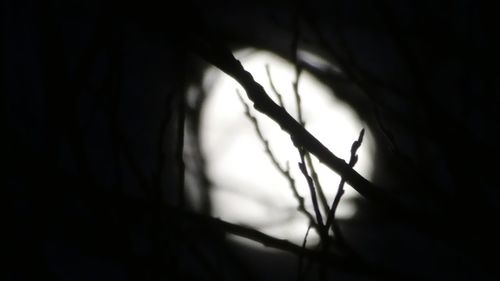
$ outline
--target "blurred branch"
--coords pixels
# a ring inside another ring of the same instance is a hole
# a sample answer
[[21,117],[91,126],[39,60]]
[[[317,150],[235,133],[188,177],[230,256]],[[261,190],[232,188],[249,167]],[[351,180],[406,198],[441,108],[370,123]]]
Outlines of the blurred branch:
[[178,203],[180,208],[184,208],[186,204],[186,200],[185,181],[185,174],[184,151],[185,133],[186,111],[186,104],[184,95],[179,95],[177,105],[179,110],[177,124],[177,146],[176,157],[179,176],[178,189]]
[[338,23],[333,25],[334,28],[338,35],[338,46],[343,50],[344,56],[330,44],[321,29],[313,18],[308,18],[308,22],[318,39],[321,45],[335,60],[342,70],[346,77],[350,80],[362,90],[370,100],[377,124],[381,130],[386,140],[390,145],[394,152],[400,155],[397,144],[396,144],[395,140],[382,123],[377,105],[381,102],[378,97],[375,85],[382,88],[386,88],[393,92],[398,92],[396,89],[373,78],[370,82],[366,80],[371,77],[369,73],[361,70],[361,66],[355,60],[351,50],[347,46],[344,36],[342,36],[342,32],[337,27]]

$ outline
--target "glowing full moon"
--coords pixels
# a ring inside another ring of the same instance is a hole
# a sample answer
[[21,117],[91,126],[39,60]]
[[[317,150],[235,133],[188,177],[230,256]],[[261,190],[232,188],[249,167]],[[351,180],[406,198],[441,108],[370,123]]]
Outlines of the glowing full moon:
[[[233,79],[214,68],[207,71],[204,82],[207,96],[201,115],[202,125],[201,129],[202,151],[206,159],[207,175],[214,184],[210,195],[213,206],[213,216],[235,223],[247,225],[279,238],[287,239],[297,244],[301,244],[309,224],[307,218],[297,210],[298,203],[291,190],[288,182],[273,166],[249,119],[244,115],[244,108],[236,92],[239,89],[257,119],[265,137],[269,141],[271,149],[283,167],[288,163],[292,174],[297,183],[299,193],[304,197],[308,209],[313,213],[309,190],[305,180],[298,167],[299,155],[289,136],[267,117],[253,109],[242,88]],[[364,126],[349,105],[337,99],[330,89],[314,78],[311,74],[304,72],[300,78],[299,87],[303,116],[307,129],[336,155],[344,159],[349,159],[352,142],[357,139],[360,131]],[[295,70],[292,64],[268,52],[247,49],[234,54],[275,101],[277,100],[271,88],[265,66],[269,65],[272,81],[283,98],[285,107],[290,114],[296,117],[297,105],[292,85],[295,80]],[[340,180],[339,176],[321,164],[313,156],[313,161],[329,203],[333,200]],[[369,178],[372,170],[373,154],[369,130],[358,153],[359,160],[355,168],[362,175]],[[359,195],[346,184],[346,191],[336,216],[345,218],[350,216],[356,211],[348,199]],[[309,240],[312,244],[318,236],[312,232]]]

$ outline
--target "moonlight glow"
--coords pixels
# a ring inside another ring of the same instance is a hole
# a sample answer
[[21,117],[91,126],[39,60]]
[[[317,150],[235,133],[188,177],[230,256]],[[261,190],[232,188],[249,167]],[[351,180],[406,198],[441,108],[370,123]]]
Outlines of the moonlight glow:
[[[211,69],[206,73],[205,85],[207,96],[201,118],[203,122],[201,131],[202,149],[207,161],[207,173],[214,186],[210,196],[214,207],[212,215],[231,222],[251,226],[271,235],[289,240],[297,244],[301,243],[308,226],[307,218],[296,210],[298,205],[291,191],[288,183],[277,171],[265,153],[263,145],[258,138],[250,121],[244,114],[244,108],[236,93],[236,88],[245,96],[243,89],[231,78],[215,69]],[[307,129],[336,155],[345,159],[349,159],[351,143],[356,139],[363,125],[349,106],[335,98],[331,91],[306,72],[301,75],[299,89],[302,99],[302,110]],[[274,84],[283,97],[286,109],[292,116],[296,116],[297,109],[292,86],[295,76],[294,66],[269,52],[245,50],[237,53],[236,57],[242,62],[244,66],[276,101],[269,84],[265,68],[268,63]],[[288,135],[284,132],[269,118],[257,112],[253,111],[274,153],[283,166],[288,162],[300,192],[306,200],[308,208],[312,209],[307,185],[297,166],[299,156]],[[340,178],[333,172],[313,159],[329,203],[333,200]],[[370,177],[372,158],[370,136],[369,131],[358,153],[359,159],[355,169],[366,177]],[[346,192],[338,211],[338,217],[349,217],[355,211],[348,199],[358,195],[346,184]],[[310,242],[318,238],[315,234],[311,234]]]

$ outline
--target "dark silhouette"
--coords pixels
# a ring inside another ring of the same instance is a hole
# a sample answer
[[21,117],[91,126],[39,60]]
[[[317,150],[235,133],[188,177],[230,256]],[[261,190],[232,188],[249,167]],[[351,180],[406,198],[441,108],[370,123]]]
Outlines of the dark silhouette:
[[[330,1],[182,1],[178,3],[150,1],[4,1],[0,10],[2,25],[2,59],[3,151],[5,214],[3,247],[7,280],[333,280],[497,280],[500,275],[495,257],[500,251],[498,226],[500,197],[497,170],[499,128],[497,118],[500,102],[495,8],[477,1],[394,1],[382,0]],[[343,222],[316,214],[312,219],[322,239],[318,248],[307,249],[264,234],[256,230],[210,217],[209,180],[204,174],[203,157],[199,149],[199,115],[204,96],[200,84],[204,70],[212,64],[237,80],[244,88],[254,107],[276,121],[291,137],[303,156],[301,165],[307,177],[306,153],[313,153],[362,195],[355,218]],[[351,159],[339,159],[275,104],[232,55],[231,50],[243,47],[265,48],[294,63],[298,71],[307,70],[334,90],[336,95],[353,106],[375,134],[377,149],[376,177],[371,183],[352,169],[363,134],[353,145]],[[322,69],[298,55],[298,49],[315,53],[342,70]],[[228,233],[241,236],[280,251],[272,252],[243,246],[226,239]],[[194,212],[185,188],[191,185],[200,189],[202,211]],[[185,100],[188,86],[198,91],[190,101]],[[193,153],[186,159],[183,154],[184,144]]]

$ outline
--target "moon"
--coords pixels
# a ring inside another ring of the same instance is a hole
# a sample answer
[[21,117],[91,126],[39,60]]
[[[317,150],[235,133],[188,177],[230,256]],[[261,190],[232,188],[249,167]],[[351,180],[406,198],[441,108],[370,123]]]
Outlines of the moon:
[[[265,138],[269,141],[270,148],[282,167],[289,166],[291,173],[297,184],[298,191],[305,200],[307,208],[314,215],[307,184],[298,167],[299,153],[292,143],[289,136],[276,124],[266,116],[254,110],[243,89],[235,80],[216,69],[212,68],[205,73],[203,84],[207,94],[201,114],[201,146],[206,162],[206,173],[213,184],[210,194],[213,206],[213,215],[227,221],[252,227],[273,236],[301,245],[309,224],[307,217],[297,210],[298,203],[291,190],[289,182],[277,170],[266,153],[262,142],[258,137],[250,120],[244,113],[244,107],[236,92],[240,92],[256,118]],[[300,77],[299,88],[302,114],[308,130],[337,156],[349,160],[351,145],[357,138],[361,129],[366,126],[349,105],[335,97],[331,89],[324,85],[307,72],[303,72]],[[277,96],[273,93],[266,70],[268,64],[270,76],[277,91],[281,94],[285,108],[292,116],[297,117],[297,104],[292,85],[296,78],[295,69],[291,63],[267,51],[251,49],[243,49],[234,54],[272,98],[277,102]],[[374,146],[369,129],[365,128],[366,132],[364,142],[358,151],[359,161],[354,168],[362,175],[370,179],[374,154]],[[319,176],[322,187],[330,205],[336,193],[340,177],[313,157],[313,163]],[[337,217],[348,218],[354,214],[355,208],[350,199],[359,195],[346,184],[346,192],[337,211]],[[305,59],[310,58],[324,67],[329,67],[328,63],[309,53],[303,53]],[[318,240],[317,233],[310,232],[308,245],[314,245]]]

